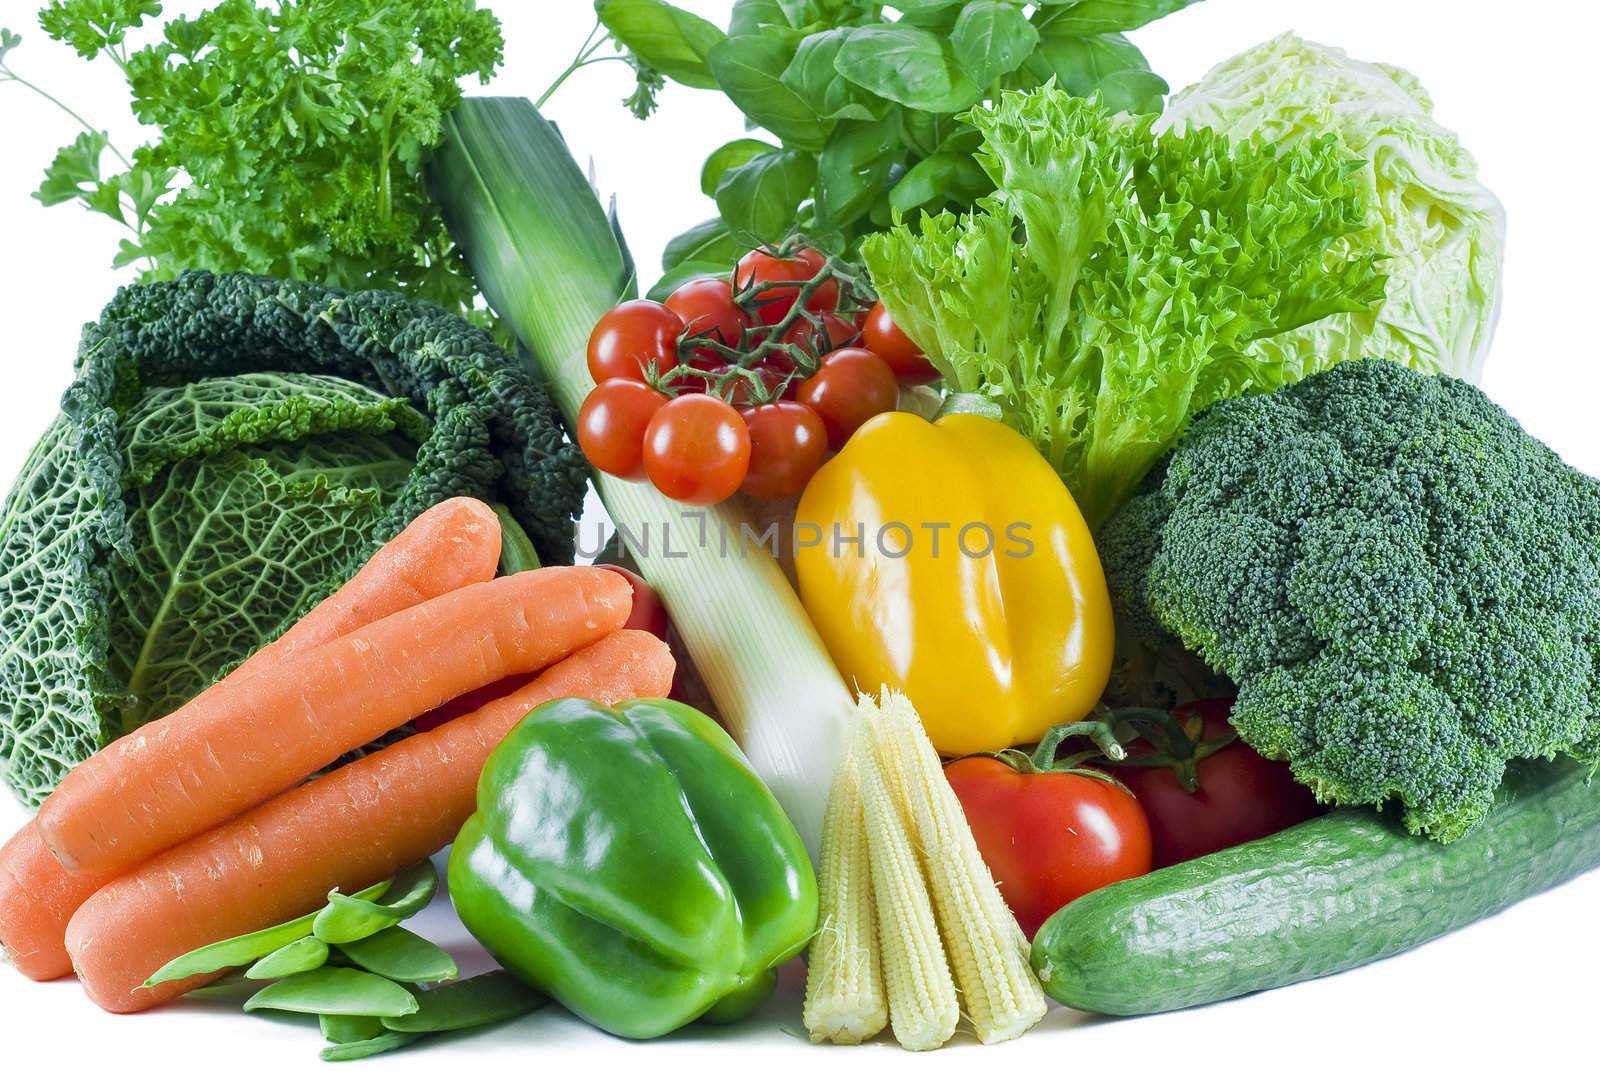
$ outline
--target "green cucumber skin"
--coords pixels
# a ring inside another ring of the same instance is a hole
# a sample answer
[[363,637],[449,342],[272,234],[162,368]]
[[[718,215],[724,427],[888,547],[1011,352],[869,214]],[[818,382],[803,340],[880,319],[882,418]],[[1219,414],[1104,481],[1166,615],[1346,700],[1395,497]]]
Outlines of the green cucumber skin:
[[1332,974],[1398,953],[1469,924],[1600,864],[1600,783],[1589,783],[1590,769],[1568,759],[1508,772],[1496,807],[1477,829],[1449,846],[1408,835],[1370,809],[1340,809],[1265,839],[1103,888],[1064,907],[1044,924],[1033,943],[1032,964],[1049,996],[1072,1008],[1111,1015],[1139,1015],[1186,1008]]

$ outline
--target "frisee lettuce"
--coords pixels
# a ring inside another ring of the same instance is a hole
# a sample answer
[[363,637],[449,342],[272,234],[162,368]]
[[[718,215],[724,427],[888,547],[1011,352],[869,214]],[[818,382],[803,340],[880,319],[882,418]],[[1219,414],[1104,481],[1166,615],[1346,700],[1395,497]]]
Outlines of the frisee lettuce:
[[1331,139],[1309,139],[1286,151],[1258,139],[1236,143],[1206,129],[1155,136],[1151,117],[1129,118],[1050,86],[1003,95],[998,104],[969,114],[983,141],[976,158],[998,188],[968,215],[925,215],[917,229],[903,224],[866,242],[863,254],[888,310],[957,391],[986,395],[1061,473],[1092,526],[1108,518],[1176,439],[1192,413],[1218,399],[1280,386],[1289,369],[1257,356],[1252,344],[1336,313],[1366,310],[1383,298],[1385,282],[1375,254],[1350,252],[1341,241],[1364,226],[1359,168]]

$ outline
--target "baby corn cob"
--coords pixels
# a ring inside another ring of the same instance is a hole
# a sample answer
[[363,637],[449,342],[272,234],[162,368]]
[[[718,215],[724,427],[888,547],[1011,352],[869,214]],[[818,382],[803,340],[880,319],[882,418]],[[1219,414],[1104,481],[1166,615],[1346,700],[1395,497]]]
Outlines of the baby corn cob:
[[[958,997],[940,937],[913,836],[900,801],[896,798],[883,765],[874,759],[870,741],[858,739],[857,752],[870,861],[870,868],[891,1027],[898,1042],[907,1050],[922,1051],[939,1047],[953,1035],[960,1016]],[[875,703],[864,696],[858,705],[858,732],[874,736],[877,730]]]
[[861,792],[860,773],[861,732],[858,726],[831,787],[826,806],[818,880],[821,903],[821,927],[810,948],[803,1020],[813,1042],[829,1041],[838,1044],[856,1044],[877,1036],[889,1022],[870,877],[870,858]]
[[1031,969],[1021,929],[1003,899],[977,847],[958,800],[943,773],[942,764],[909,700],[902,694],[885,690],[880,700],[875,739],[880,767],[898,772],[905,790],[901,798],[920,848],[944,945],[966,1012],[981,1043],[993,1043],[1014,1039],[1029,1030],[1048,1010],[1042,989]]

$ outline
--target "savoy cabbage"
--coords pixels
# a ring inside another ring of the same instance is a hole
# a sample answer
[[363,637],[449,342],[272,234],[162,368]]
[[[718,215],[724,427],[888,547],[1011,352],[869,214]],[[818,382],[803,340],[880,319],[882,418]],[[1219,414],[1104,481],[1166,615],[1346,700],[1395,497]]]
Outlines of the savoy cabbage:
[[75,378],[58,415],[28,458],[0,514],[0,773],[25,802],[39,803],[68,769],[113,738],[170,712],[288,625],[353,571],[375,547],[426,507],[453,494],[503,501],[545,561],[569,561],[587,472],[544,393],[484,332],[432,306],[380,291],[353,294],[259,277],[190,273],[173,282],[125,288],[84,335]]

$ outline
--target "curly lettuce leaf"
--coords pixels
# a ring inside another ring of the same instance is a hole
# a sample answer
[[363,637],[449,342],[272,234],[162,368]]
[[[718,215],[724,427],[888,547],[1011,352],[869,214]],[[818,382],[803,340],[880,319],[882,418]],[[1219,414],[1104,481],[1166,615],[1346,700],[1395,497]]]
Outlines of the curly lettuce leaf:
[[1398,68],[1353,60],[1343,51],[1284,34],[1228,60],[1173,98],[1158,128],[1208,127],[1234,138],[1262,135],[1284,146],[1330,136],[1348,157],[1369,163],[1358,177],[1367,225],[1341,243],[1346,251],[1380,253],[1390,280],[1386,300],[1374,309],[1332,316],[1301,329],[1258,342],[1251,353],[1258,362],[1283,364],[1286,377],[1296,379],[1356,356],[1393,360],[1427,373],[1447,373],[1476,383],[1489,350],[1499,313],[1506,219],[1498,198],[1479,181],[1476,163],[1454,134],[1433,119],[1431,99],[1413,76]]
[[1156,137],[1149,118],[1129,119],[1048,85],[1032,93],[1005,93],[998,105],[969,115],[983,139],[977,158],[998,188],[968,216],[924,216],[918,229],[903,225],[868,240],[863,253],[890,312],[957,390],[988,395],[1057,468],[1092,526],[1110,516],[1174,442],[1193,412],[1218,399],[1282,384],[1283,368],[1255,358],[1253,344],[1336,313],[1368,309],[1384,295],[1375,255],[1341,251],[1340,241],[1363,226],[1356,168],[1331,140],[1312,140],[1285,152],[1259,139],[1235,144],[1207,129]]

